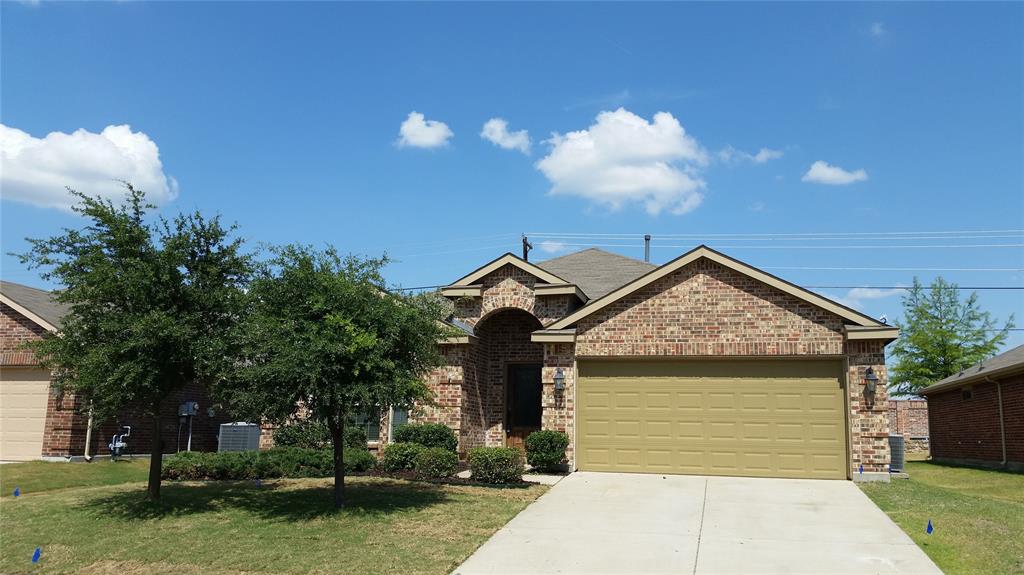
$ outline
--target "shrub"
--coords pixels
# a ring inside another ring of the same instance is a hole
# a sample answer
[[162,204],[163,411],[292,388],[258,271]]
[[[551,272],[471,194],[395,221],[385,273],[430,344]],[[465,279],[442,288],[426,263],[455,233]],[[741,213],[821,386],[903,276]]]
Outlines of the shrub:
[[531,466],[540,470],[553,471],[565,460],[565,454],[569,441],[567,434],[552,430],[542,430],[531,433],[526,439],[525,444],[527,461]]
[[422,424],[406,424],[398,427],[395,431],[394,442],[399,443],[414,443],[429,448],[437,447],[446,449],[452,452],[456,452],[458,443],[454,431],[446,425],[437,423],[426,423]]
[[309,449],[323,449],[331,446],[331,438],[329,430],[325,424],[319,421],[306,419],[294,422],[277,428],[273,433],[273,439],[275,447],[289,447]]
[[470,450],[468,458],[473,480],[485,483],[492,483],[496,484],[521,482],[524,471],[522,452],[515,448],[491,447],[481,447]]
[[377,457],[372,454],[365,446],[361,449],[357,448],[346,449],[343,455],[346,472],[365,472],[374,468],[378,462]]
[[425,449],[423,446],[415,443],[394,443],[384,448],[381,459],[381,466],[384,471],[391,472],[414,469],[416,456]]
[[458,457],[456,453],[443,448],[434,447],[423,449],[420,453],[416,455],[414,462],[414,467],[416,474],[420,477],[432,479],[441,479],[449,477],[455,474],[458,469]]
[[368,441],[366,427],[360,426],[349,425],[345,427],[343,439],[344,448],[351,448],[365,450],[369,449],[367,445]]
[[[276,448],[260,452],[255,451],[215,453],[185,452],[166,458],[162,468],[162,478],[172,480],[241,480],[263,478],[294,477],[328,477],[333,475],[333,456],[331,451],[295,448]],[[346,468],[350,467],[346,456]]]

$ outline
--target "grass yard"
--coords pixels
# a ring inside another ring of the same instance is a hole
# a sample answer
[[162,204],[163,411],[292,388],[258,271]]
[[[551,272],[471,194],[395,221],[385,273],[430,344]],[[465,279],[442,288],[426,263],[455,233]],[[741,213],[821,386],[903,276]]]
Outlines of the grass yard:
[[26,495],[68,488],[101,486],[146,481],[149,463],[149,458],[135,458],[112,462],[108,460],[97,460],[92,463],[59,463],[39,461],[0,465],[0,497],[11,497],[14,489],[18,486],[22,494]]
[[[1024,574],[1024,474],[953,467],[925,462],[907,462],[908,480],[895,480],[888,484],[862,484],[863,491],[902,528],[936,563],[946,574],[969,573]],[[926,534],[926,525],[930,518],[935,529],[931,535]]]
[[[447,574],[499,528],[548,488],[540,486],[506,488],[446,485],[367,477],[347,478],[348,507],[339,513],[331,509],[330,479],[267,480],[260,488],[251,482],[164,483],[161,503],[145,502],[142,483],[106,486],[97,478],[82,479],[78,487],[61,489],[41,481],[24,485],[49,485],[49,492],[37,487],[18,498],[4,497],[0,517],[0,573],[188,574],[293,573],[388,573]],[[31,565],[31,557],[36,546],[43,548],[39,565]],[[54,471],[76,467],[48,463]],[[37,471],[16,471],[28,479]]]

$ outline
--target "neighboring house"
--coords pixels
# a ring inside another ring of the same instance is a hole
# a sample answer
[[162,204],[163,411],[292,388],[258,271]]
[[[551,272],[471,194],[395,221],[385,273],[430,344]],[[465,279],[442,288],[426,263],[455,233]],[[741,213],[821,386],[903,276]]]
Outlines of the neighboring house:
[[890,434],[903,436],[904,440],[905,451],[909,453],[927,453],[929,449],[929,437],[928,404],[926,400],[920,399],[896,400],[890,399],[888,411]]
[[[701,245],[660,267],[593,248],[534,264],[507,253],[441,289],[454,303],[453,323],[463,332],[441,343],[447,363],[428,377],[435,401],[414,408],[410,420],[446,423],[458,433],[460,452],[478,446],[521,445],[529,433],[540,428],[564,431],[570,436],[569,464],[580,470],[782,477],[887,479],[889,462],[885,346],[897,337],[898,329]],[[866,383],[876,377],[873,394]]]
[[[0,460],[28,460],[49,457],[83,456],[86,452],[86,431],[88,419],[83,401],[72,393],[60,393],[51,387],[50,372],[39,365],[34,355],[22,346],[25,342],[58,332],[67,309],[53,300],[51,292],[0,280]],[[201,385],[191,385],[166,401],[163,411],[161,435],[165,454],[187,447],[187,428],[179,423],[178,406],[185,401],[198,401],[200,408],[192,423],[192,450],[216,451],[219,425],[227,421],[222,414],[208,411],[210,403]],[[108,445],[114,433],[120,433],[120,425],[132,425],[131,436],[128,440],[128,453],[150,453],[153,421],[126,410],[116,421],[95,422],[89,452],[93,455],[109,453]]]
[[1024,345],[1012,349],[933,384],[920,392],[928,401],[931,453],[932,460],[943,462],[1024,470]]

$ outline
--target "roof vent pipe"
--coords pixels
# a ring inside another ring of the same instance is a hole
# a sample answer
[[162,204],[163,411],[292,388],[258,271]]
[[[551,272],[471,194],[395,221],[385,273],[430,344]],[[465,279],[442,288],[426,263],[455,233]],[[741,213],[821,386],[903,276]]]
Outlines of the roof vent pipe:
[[644,239],[645,244],[644,251],[644,261],[650,263],[650,246],[651,234],[645,234]]

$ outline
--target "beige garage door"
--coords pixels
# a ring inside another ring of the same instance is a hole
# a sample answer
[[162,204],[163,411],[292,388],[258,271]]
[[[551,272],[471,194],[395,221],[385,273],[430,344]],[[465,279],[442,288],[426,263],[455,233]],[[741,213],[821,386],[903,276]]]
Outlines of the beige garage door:
[[840,384],[841,364],[835,361],[591,361],[579,361],[577,432],[578,467],[583,470],[604,471],[846,479],[847,457],[843,391]]
[[41,455],[49,389],[49,371],[36,368],[6,368],[0,368],[0,460],[23,460],[38,459]]

